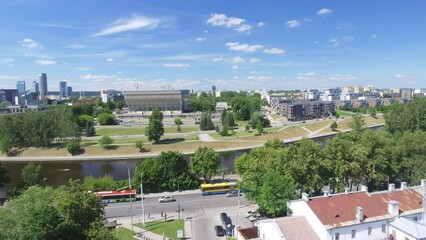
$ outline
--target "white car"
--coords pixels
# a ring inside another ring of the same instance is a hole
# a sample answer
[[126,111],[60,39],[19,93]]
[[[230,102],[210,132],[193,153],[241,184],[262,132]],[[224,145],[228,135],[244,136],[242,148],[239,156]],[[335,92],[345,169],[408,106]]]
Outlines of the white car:
[[173,202],[177,200],[175,199],[171,196],[163,196],[159,198],[158,201],[160,203]]
[[226,196],[229,197],[237,197],[239,195],[241,196],[241,193],[239,194],[238,191],[231,191],[227,193]]

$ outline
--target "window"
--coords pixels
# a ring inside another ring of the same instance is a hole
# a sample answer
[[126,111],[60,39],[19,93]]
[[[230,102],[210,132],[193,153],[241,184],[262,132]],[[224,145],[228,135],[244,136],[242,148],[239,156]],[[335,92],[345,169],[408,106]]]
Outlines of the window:
[[335,233],[335,237],[334,240],[340,240],[340,233]]
[[352,236],[352,238],[356,238],[356,230],[352,230],[351,238]]
[[415,221],[419,220],[418,219],[417,216],[413,217],[414,222]]
[[372,233],[372,227],[368,227],[368,235],[371,235]]
[[385,233],[386,231],[386,224],[382,224],[382,233]]

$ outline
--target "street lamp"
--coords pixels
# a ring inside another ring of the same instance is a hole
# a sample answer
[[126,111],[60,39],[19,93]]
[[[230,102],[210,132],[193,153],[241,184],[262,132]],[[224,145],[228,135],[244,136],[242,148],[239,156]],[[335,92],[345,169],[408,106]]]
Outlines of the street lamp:
[[[129,196],[130,198],[130,206],[131,222],[131,229],[133,233],[133,215],[132,200],[131,191],[130,192]],[[128,174],[128,178],[129,190],[131,190],[131,182],[130,177],[130,170],[128,164],[127,166]]]
[[141,173],[141,199],[142,211],[143,223],[143,227],[145,227],[145,217],[144,204],[144,200],[143,185],[143,173]]

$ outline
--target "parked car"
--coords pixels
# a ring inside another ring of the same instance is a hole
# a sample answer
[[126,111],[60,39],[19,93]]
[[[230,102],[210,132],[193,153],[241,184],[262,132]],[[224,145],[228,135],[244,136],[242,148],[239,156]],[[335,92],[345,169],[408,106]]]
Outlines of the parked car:
[[159,198],[158,201],[160,203],[173,202],[177,200],[175,199],[171,196],[163,196]]
[[248,218],[252,216],[254,216],[258,215],[258,212],[256,211],[248,211],[246,215],[245,213],[245,217]]
[[227,214],[223,212],[221,213],[220,214],[220,219],[222,224],[226,224],[225,223],[229,218]]
[[[238,191],[234,191],[236,190],[232,191],[231,191],[226,194],[227,197],[234,197],[238,196]],[[241,192],[239,195],[241,196]]]
[[216,236],[224,236],[226,232],[225,231],[222,226],[218,225],[216,225],[215,228]]
[[252,214],[247,217],[251,222],[257,221],[263,219],[264,219],[267,217],[257,212],[256,212]]

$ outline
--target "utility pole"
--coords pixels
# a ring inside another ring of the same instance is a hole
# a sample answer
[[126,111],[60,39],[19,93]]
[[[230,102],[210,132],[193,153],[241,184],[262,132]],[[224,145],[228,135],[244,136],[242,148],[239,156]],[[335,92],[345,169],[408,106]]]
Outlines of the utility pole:
[[[132,200],[132,195],[131,192],[129,195],[130,199],[130,206],[131,222],[131,229],[133,233],[133,215]],[[129,190],[131,190],[131,185],[130,174],[130,170],[128,164],[127,166],[128,174],[128,178]]]
[[180,191],[179,186],[179,182],[177,183],[178,189],[178,210],[177,208],[178,214],[178,220],[180,220],[180,210],[181,212],[180,205],[180,193],[179,195]]
[[145,217],[144,204],[144,200],[143,185],[143,173],[141,173],[141,199],[142,211],[143,223],[143,227],[145,227]]

